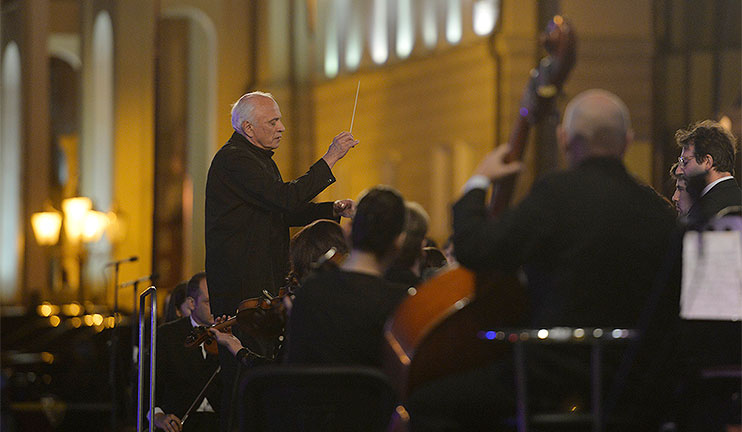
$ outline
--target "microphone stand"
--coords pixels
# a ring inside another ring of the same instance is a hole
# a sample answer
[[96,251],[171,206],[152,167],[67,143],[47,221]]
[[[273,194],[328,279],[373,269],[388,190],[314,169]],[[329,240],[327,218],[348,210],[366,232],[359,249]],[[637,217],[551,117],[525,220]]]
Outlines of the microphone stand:
[[110,354],[109,377],[109,383],[111,387],[112,395],[111,393],[112,414],[111,418],[112,432],[117,432],[118,390],[116,384],[116,370],[117,362],[116,360],[118,348],[118,304],[119,270],[120,262],[114,262],[114,302],[113,315],[114,321],[110,339],[111,349]]
[[[158,275],[154,273],[143,277],[120,284],[121,289],[131,286],[133,287],[133,302],[132,317],[138,313],[137,309],[138,286],[140,283],[148,280],[154,282]],[[132,324],[131,329],[131,341],[132,361],[131,366],[134,371],[137,367],[138,348],[138,333]],[[138,384],[137,383],[138,378],[135,372],[130,383],[132,389],[136,388]],[[133,397],[136,397],[133,391],[132,393]],[[118,296],[117,291],[116,293],[116,299]]]
[[111,396],[112,412],[111,418],[112,432],[116,432],[118,424],[118,402],[117,375],[117,362],[116,358],[118,354],[118,326],[119,322],[118,303],[119,273],[120,264],[127,262],[133,262],[137,260],[136,256],[123,260],[119,260],[113,263],[114,269],[114,300],[113,315],[114,321],[109,342],[111,346],[109,364],[109,384],[111,387]]

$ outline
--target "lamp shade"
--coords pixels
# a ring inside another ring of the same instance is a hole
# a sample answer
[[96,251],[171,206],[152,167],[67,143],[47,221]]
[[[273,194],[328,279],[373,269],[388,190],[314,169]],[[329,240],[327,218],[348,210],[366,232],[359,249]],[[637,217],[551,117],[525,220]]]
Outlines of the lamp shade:
[[108,218],[105,213],[97,211],[89,210],[85,215],[81,233],[83,242],[87,243],[99,241],[106,228],[108,223]]
[[32,215],[31,222],[35,238],[38,244],[43,246],[48,245],[53,245],[58,242],[62,221],[62,217],[60,213],[56,212],[37,212]]
[[82,234],[87,212],[92,209],[92,201],[86,197],[76,197],[63,200],[62,205],[64,213],[64,226],[66,237],[72,241],[80,241]]

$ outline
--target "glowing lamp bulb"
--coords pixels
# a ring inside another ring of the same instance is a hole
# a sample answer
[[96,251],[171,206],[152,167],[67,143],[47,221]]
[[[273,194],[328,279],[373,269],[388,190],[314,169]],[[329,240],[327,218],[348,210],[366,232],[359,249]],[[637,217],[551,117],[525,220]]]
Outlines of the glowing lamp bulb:
[[38,244],[44,246],[54,245],[58,242],[62,221],[62,216],[57,212],[37,212],[32,215],[31,222],[35,238]]

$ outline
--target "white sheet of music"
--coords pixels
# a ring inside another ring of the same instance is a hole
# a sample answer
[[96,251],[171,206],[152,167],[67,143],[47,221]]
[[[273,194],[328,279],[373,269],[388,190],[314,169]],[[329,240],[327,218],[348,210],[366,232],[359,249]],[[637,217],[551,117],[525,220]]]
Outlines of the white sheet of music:
[[708,231],[702,233],[691,231],[685,234],[683,241],[682,287],[681,293],[680,316],[685,319],[726,320],[740,320],[742,316],[742,231]]

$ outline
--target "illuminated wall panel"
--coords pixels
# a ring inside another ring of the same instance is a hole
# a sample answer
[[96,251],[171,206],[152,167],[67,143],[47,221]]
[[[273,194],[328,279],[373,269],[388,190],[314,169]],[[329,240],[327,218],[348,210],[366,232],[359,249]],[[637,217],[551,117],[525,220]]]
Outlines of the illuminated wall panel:
[[19,50],[16,42],[10,42],[6,46],[2,56],[2,90],[0,108],[0,176],[0,248],[0,300],[10,299],[14,296],[19,280],[18,274],[20,249],[19,242],[21,234],[20,227],[21,159],[20,155],[21,141],[21,67]]

